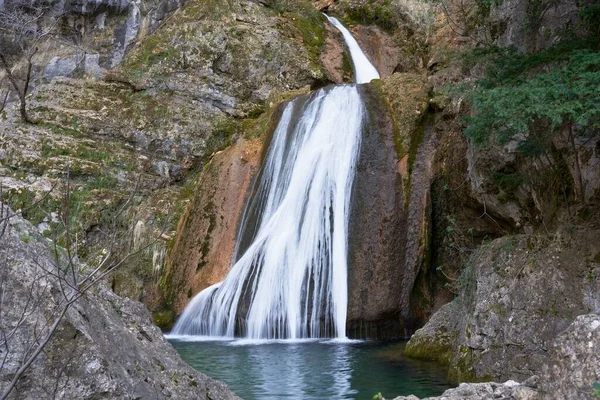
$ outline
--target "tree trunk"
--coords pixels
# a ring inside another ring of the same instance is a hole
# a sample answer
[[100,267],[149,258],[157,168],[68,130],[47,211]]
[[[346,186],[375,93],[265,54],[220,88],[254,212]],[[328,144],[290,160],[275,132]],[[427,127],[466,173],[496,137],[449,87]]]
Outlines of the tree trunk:
[[31,74],[33,65],[31,60],[37,49],[35,49],[32,53],[27,59],[28,62],[27,73],[24,84],[22,90],[19,86],[15,77],[12,72],[7,60],[4,55],[5,54],[0,53],[0,63],[2,64],[2,68],[6,73],[6,75],[14,89],[17,93],[19,97],[20,103],[20,115],[23,122],[28,123],[32,122],[29,118],[26,107],[26,98],[27,92],[31,78]]
[[575,193],[576,199],[580,201],[584,201],[585,194],[580,165],[579,157],[575,143],[574,138],[572,124],[568,124],[568,139],[573,153],[574,161],[574,169]]

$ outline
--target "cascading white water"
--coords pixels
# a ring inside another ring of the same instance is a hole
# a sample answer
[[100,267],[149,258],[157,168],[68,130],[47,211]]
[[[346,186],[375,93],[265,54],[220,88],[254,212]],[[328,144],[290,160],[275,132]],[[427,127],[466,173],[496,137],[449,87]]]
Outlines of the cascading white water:
[[371,63],[362,51],[360,47],[355,39],[346,27],[343,26],[336,18],[325,15],[331,24],[333,24],[342,34],[351,54],[355,70],[355,82],[359,84],[363,83],[367,83],[374,79],[379,79],[380,77],[375,67]]
[[[364,106],[355,85],[340,85],[321,89],[307,97],[297,98],[287,104],[282,114],[244,214],[239,232],[236,261],[225,280],[202,291],[189,303],[173,330],[173,335],[195,335],[229,337],[236,335],[254,339],[284,338],[289,339],[330,337],[345,338],[347,306],[347,233],[351,190],[360,145]],[[348,32],[352,42],[348,43],[355,65],[357,84],[380,77]],[[337,20],[328,17],[342,32],[347,31]]]

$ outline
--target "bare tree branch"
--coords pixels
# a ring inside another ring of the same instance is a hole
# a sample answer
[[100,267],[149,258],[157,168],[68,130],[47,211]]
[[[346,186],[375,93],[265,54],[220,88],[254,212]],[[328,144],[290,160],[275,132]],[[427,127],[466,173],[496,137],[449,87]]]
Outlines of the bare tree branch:
[[[78,262],[77,251],[77,234],[71,230],[71,185],[69,172],[67,172],[66,191],[63,198],[60,221],[63,226],[65,238],[65,250],[63,256],[55,238],[51,249],[44,247],[39,254],[31,255],[31,260],[36,269],[36,274],[30,284],[25,305],[21,310],[18,318],[8,330],[2,324],[2,316],[5,278],[8,274],[6,260],[0,259],[0,346],[5,353],[0,361],[0,367],[4,366],[11,350],[10,341],[17,331],[24,328],[31,318],[37,318],[32,322],[33,327],[21,359],[19,367],[6,387],[1,388],[0,400],[6,399],[13,391],[19,381],[52,339],[71,307],[101,281],[132,258],[144,252],[161,240],[168,226],[167,222],[153,239],[144,245],[132,250],[126,250],[123,244],[132,233],[131,228],[124,233],[118,229],[119,221],[125,212],[131,208],[139,186],[139,178],[134,188],[113,216],[109,224],[110,228],[108,235],[109,242],[107,251],[94,267],[86,267]],[[10,211],[7,205],[0,201],[0,240],[10,228],[10,221],[16,214]],[[56,393],[63,370],[61,370],[51,391]],[[49,263],[45,254],[49,249],[53,254],[53,260]],[[44,320],[35,317],[44,306]],[[41,277],[55,283],[45,284],[38,283]],[[51,295],[50,290],[59,290],[58,297]],[[54,304],[48,307],[48,299],[54,299]],[[2,187],[0,182],[0,200],[2,197]]]

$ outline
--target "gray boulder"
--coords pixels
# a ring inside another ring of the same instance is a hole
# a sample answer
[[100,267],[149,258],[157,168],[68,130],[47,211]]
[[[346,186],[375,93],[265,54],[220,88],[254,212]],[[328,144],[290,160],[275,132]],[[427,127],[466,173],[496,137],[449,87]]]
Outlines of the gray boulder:
[[[107,399],[238,399],[226,386],[187,366],[151,320],[150,314],[141,303],[120,297],[101,284],[89,291],[70,308],[42,352],[18,382],[9,399],[41,399],[45,398],[76,399],[102,398]],[[0,280],[2,287],[0,327],[4,333],[0,350],[0,393],[5,390],[24,359],[45,335],[56,316],[63,293],[56,278],[57,263],[49,246],[49,240],[39,236],[33,226],[19,217],[13,217],[0,239]]]
[[[442,308],[423,329],[417,331],[407,346],[407,354],[420,358],[433,358],[432,353],[444,354],[450,366],[450,376],[453,381],[512,380],[522,381],[533,375],[540,375],[544,367],[562,351],[567,355],[573,355],[569,369],[574,375],[571,379],[585,380],[577,377],[581,370],[597,371],[598,362],[589,357],[577,356],[582,350],[570,336],[565,336],[561,344],[553,344],[574,328],[570,326],[578,315],[600,312],[600,241],[600,231],[579,230],[561,231],[551,235],[521,235],[501,238],[481,247],[470,260],[461,279],[462,291],[460,298],[450,305]],[[564,372],[568,368],[564,360],[555,367]],[[591,387],[594,382],[590,371],[587,384],[580,387]],[[575,337],[584,337],[582,332]]]

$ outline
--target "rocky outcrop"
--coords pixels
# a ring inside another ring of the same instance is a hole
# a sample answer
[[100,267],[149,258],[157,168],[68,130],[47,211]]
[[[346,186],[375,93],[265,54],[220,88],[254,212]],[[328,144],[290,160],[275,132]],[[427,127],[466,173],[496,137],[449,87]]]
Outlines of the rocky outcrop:
[[381,77],[387,77],[391,75],[399,69],[403,72],[407,72],[402,68],[397,68],[402,61],[400,51],[392,35],[383,31],[382,29],[376,26],[366,26],[358,25],[352,28],[352,32],[369,59],[377,69]]
[[[29,7],[44,11],[45,17],[38,21],[52,36],[53,40],[39,42],[40,50],[34,59],[34,81],[47,80],[58,76],[71,77],[89,76],[99,78],[123,60],[125,54],[136,41],[154,31],[175,11],[184,4],[184,0],[153,0],[135,1],[121,0],[89,1],[85,0],[44,2],[40,1],[32,1],[26,5],[22,2],[7,0],[3,6],[9,9],[21,7],[24,11]],[[56,19],[60,20],[60,29],[56,29]]]
[[[48,398],[76,399],[89,398],[124,399],[144,398],[219,399],[225,400],[237,398],[226,386],[209,378],[186,365],[152,322],[150,314],[143,305],[135,301],[118,296],[100,284],[87,292],[69,308],[49,342],[20,380],[9,398],[14,399]],[[40,236],[36,229],[20,217],[14,216],[2,230],[0,241],[0,267],[2,291],[2,302],[0,323],[3,332],[11,332],[2,338],[8,342],[0,348],[0,389],[4,390],[23,360],[46,334],[64,303],[63,290],[71,290],[59,284],[57,269],[62,266],[64,249],[52,247],[51,241]]]
[[113,79],[126,80],[138,89],[159,88],[174,91],[191,99],[207,103],[217,111],[236,116],[255,114],[272,92],[298,89],[307,85],[318,86],[327,80],[325,72],[320,63],[319,58],[325,39],[325,17],[305,2],[296,2],[283,6],[282,15],[254,1],[228,2],[198,1],[188,3],[151,36],[143,40],[133,49],[115,75]]
[[454,358],[454,348],[458,339],[459,327],[459,320],[457,317],[461,312],[461,306],[459,301],[453,301],[441,307],[437,312],[435,312],[431,317],[426,325],[416,331],[411,337],[405,348],[405,354],[412,358],[436,361],[443,365],[448,366]]
[[522,51],[533,51],[549,47],[564,38],[566,29],[575,29],[579,24],[581,15],[579,11],[581,4],[576,1],[568,0],[545,4],[532,4],[515,0],[507,0],[492,7],[488,17],[491,36],[499,46],[506,47],[513,46]]
[[[486,383],[462,383],[456,388],[446,390],[442,395],[435,397],[429,397],[421,400],[490,400],[494,399],[509,400],[540,400],[541,396],[536,389],[536,385],[537,379],[532,379],[521,384],[515,381],[511,380],[501,383],[492,382]],[[420,400],[415,395],[409,396],[399,396],[393,400]]]
[[[36,86],[28,101],[29,114],[39,123],[34,125],[20,124],[15,103],[9,103],[0,122],[0,180],[14,207],[26,210],[24,215],[48,235],[52,235],[68,181],[78,207],[72,216],[83,260],[96,258],[106,246],[105,235],[116,227],[122,237],[120,244],[126,248],[138,248],[160,236],[159,240],[114,275],[111,287],[120,293],[143,301],[155,311],[166,309],[165,291],[172,294],[172,288],[159,286],[168,250],[176,236],[177,222],[186,203],[194,193],[191,187],[205,164],[215,153],[228,147],[241,136],[255,134],[270,116],[267,102],[278,103],[272,95],[296,88],[319,86],[335,78],[336,73],[342,71],[341,80],[349,79],[348,71],[343,72],[344,51],[338,32],[325,30],[325,18],[307,2],[293,2],[282,8],[257,2],[214,2],[199,0],[190,2],[166,20],[158,30],[145,25],[149,34],[126,55],[123,63],[100,79],[61,78],[62,70],[74,66],[71,62],[55,61],[47,76],[50,81]],[[120,214],[120,220],[114,226],[107,221],[133,192],[136,206]],[[98,3],[88,14],[142,5]],[[31,210],[26,208],[52,189],[52,194]],[[188,286],[180,295],[186,299]],[[326,40],[331,50],[323,51]],[[330,58],[333,65],[322,66]],[[170,9],[174,4],[160,6]]]
[[[462,383],[456,388],[445,391],[441,396],[427,399],[462,399],[466,400],[493,399],[533,400],[540,399],[594,399],[600,377],[600,361],[597,349],[600,344],[600,315],[596,313],[578,316],[575,321],[556,337],[544,352],[546,355],[539,375],[534,375],[520,384],[511,380],[501,384],[492,382],[486,383]],[[406,350],[408,355],[415,356],[411,352],[415,349],[425,350],[431,344],[446,345],[443,334],[439,337],[436,328],[444,329],[451,324],[439,314],[446,315],[451,309],[442,307],[423,330],[419,330],[413,337]],[[394,400],[419,400],[414,396],[401,396]],[[450,317],[457,321],[460,314],[456,312]]]
[[348,26],[363,50],[371,61],[377,68],[382,77],[386,77],[395,72],[420,72],[426,67],[431,44],[430,37],[434,30],[436,17],[435,5],[418,0],[412,1],[393,0],[389,1],[339,0],[328,8],[328,13],[336,16]]
[[[553,235],[520,235],[498,239],[483,247],[473,256],[459,280],[461,292],[458,302],[461,306],[447,306],[442,313],[454,310],[451,315],[433,318],[425,328],[416,333],[407,346],[407,353],[424,358],[435,358],[428,350],[439,346],[447,348],[447,341],[440,331],[448,332],[457,338],[450,355],[450,377],[456,380],[508,379],[523,380],[534,374],[539,374],[550,361],[551,347],[555,338],[569,326],[578,315],[600,311],[600,265],[598,257],[600,245],[596,239],[600,231],[575,230],[571,231],[560,231]],[[578,352],[577,348],[567,349],[566,352]],[[587,361],[583,356],[581,369]]]

